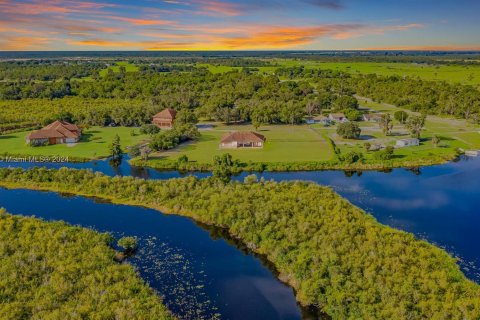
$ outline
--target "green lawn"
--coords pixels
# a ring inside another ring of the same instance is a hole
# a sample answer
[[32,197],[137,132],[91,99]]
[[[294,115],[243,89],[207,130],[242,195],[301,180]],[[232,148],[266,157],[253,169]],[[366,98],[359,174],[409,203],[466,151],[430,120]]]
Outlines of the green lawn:
[[[433,65],[410,63],[378,62],[326,62],[302,60],[280,59],[274,59],[273,62],[278,63],[279,66],[287,67],[291,67],[303,65],[308,69],[326,69],[337,70],[355,74],[372,74],[374,73],[385,76],[396,75],[403,76],[418,77],[425,80],[431,80],[452,82],[465,84],[480,85],[480,65],[463,66],[459,65]],[[206,64],[198,64],[197,66],[207,67],[213,73],[222,73],[234,70],[240,70],[240,67],[236,67]],[[257,67],[260,73],[273,73],[278,67],[272,67]]]
[[181,146],[173,151],[163,152],[159,154],[160,158],[175,159],[182,155],[186,155],[191,161],[196,161],[202,163],[211,163],[214,156],[229,152],[236,159],[246,162],[250,161],[255,162],[285,162],[308,161],[324,161],[333,158],[333,151],[321,134],[320,134],[307,125],[297,126],[280,125],[276,126],[263,126],[257,131],[266,137],[267,140],[263,149],[229,149],[219,150],[219,144],[222,136],[229,131],[255,131],[251,125],[229,126],[219,125],[213,129],[201,131],[201,136],[200,141]]
[[[395,149],[395,154],[398,160],[413,161],[420,158],[428,159],[436,156],[445,157],[449,157],[455,153],[457,148],[461,148],[465,150],[474,149],[480,149],[480,126],[468,122],[462,119],[445,118],[434,116],[427,116],[426,124],[421,136],[421,145],[412,147],[402,148]],[[373,159],[374,152],[365,153],[364,142],[374,143],[378,143],[386,145],[394,145],[396,140],[401,138],[408,137],[408,133],[404,126],[395,121],[392,133],[402,135],[385,137],[376,123],[360,122],[359,124],[362,129],[362,135],[370,136],[370,140],[346,140],[335,136],[333,131],[329,133],[343,154],[351,151],[357,151],[364,152],[366,159]],[[413,112],[387,104],[368,101],[360,99],[360,105],[384,113],[390,113],[393,118],[393,113],[399,110],[403,110],[410,114],[414,114]],[[435,135],[441,139],[440,145],[436,147],[432,144],[431,139]]]
[[[420,146],[400,148],[396,148],[394,152],[396,159],[403,161],[410,161],[414,162],[419,159],[431,159],[436,157],[449,158],[456,154],[455,149],[458,148],[468,148],[468,145],[462,142],[447,136],[440,136],[441,140],[440,144],[436,147],[432,144],[431,139],[432,135],[427,133],[423,133]],[[367,141],[351,140],[351,144],[347,144],[337,145],[343,154],[353,151],[362,152],[366,160],[370,160],[374,161],[374,156],[375,152],[366,152],[363,144]],[[395,145],[395,140],[405,137],[393,137],[393,140],[385,145]],[[369,141],[370,143],[374,143],[374,141]]]
[[337,70],[347,72],[354,74],[370,74],[374,73],[385,76],[394,75],[416,77],[426,80],[438,80],[450,82],[456,82],[464,84],[469,84],[480,85],[480,65],[463,66],[459,65],[432,65],[409,63],[377,62],[330,62],[308,61],[284,60],[275,61],[284,66],[294,66],[303,65],[307,68],[312,69],[326,69]]
[[31,147],[25,143],[25,138],[29,132],[22,132],[9,134],[0,136],[0,153],[6,153],[18,155],[31,155],[54,156],[67,156],[79,158],[100,158],[108,156],[108,152],[109,146],[116,134],[120,136],[122,148],[136,144],[147,138],[147,136],[139,134],[138,129],[132,129],[136,132],[135,136],[131,136],[132,128],[122,127],[93,127],[83,131],[82,141],[72,146],[68,146],[64,144],[35,147]]
[[321,63],[320,68],[345,71],[351,73],[358,73],[363,74],[370,73],[374,73],[385,76],[396,75],[402,76],[417,77],[426,80],[438,80],[450,82],[456,82],[464,84],[480,84],[480,66],[441,65],[441,66],[417,64],[411,63],[374,63],[363,62],[359,63]]
[[113,69],[111,70],[115,73],[119,73],[120,72],[120,68],[121,66],[125,67],[127,73],[128,72],[138,72],[139,70],[138,66],[137,66],[126,61],[120,61],[113,65],[102,70],[100,70],[99,75],[102,76],[102,77],[107,75],[108,71],[108,69]]
[[203,64],[197,64],[196,67],[206,67],[210,72],[214,74],[223,73],[235,70],[240,70],[243,68],[239,67],[225,66],[221,65]]
[[[463,119],[458,119],[433,116],[427,116],[426,123],[423,136],[430,137],[436,135],[450,141],[448,144],[454,147],[458,147],[466,149],[480,149],[480,126],[469,122]],[[403,110],[410,114],[414,114],[414,112],[387,104],[375,102],[360,100],[360,104],[361,106],[376,110],[380,112],[393,114],[396,111]],[[452,139],[458,140],[455,143],[450,140]]]
[[[385,76],[394,75],[416,77],[426,80],[436,80],[466,84],[480,85],[480,65],[465,66],[457,65],[433,65],[410,63],[378,62],[326,62],[302,60],[301,61],[289,59],[273,59],[279,66],[290,67],[302,65],[309,69],[326,69],[337,70],[347,72],[354,74],[370,74],[374,73]],[[118,74],[120,66],[124,66],[127,72],[137,72],[139,67],[126,61],[121,61],[113,65],[100,71],[100,76],[105,76],[110,68]],[[234,70],[240,70],[243,68],[221,65],[205,64],[197,64],[197,67],[205,67],[214,74],[228,72]],[[278,67],[272,67],[257,67],[261,73],[273,73]]]

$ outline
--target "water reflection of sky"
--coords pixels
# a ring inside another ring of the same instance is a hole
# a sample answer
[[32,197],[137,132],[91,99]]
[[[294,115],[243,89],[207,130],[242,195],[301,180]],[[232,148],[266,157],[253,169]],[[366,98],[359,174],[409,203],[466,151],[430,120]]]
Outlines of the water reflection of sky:
[[21,189],[9,190],[0,188],[0,207],[5,207],[9,212],[19,214],[33,214],[47,220],[62,220],[71,224],[84,226],[103,232],[109,232],[118,238],[124,235],[135,236],[139,239],[139,250],[136,256],[129,259],[144,279],[165,298],[165,305],[182,319],[215,319],[219,313],[222,319],[300,319],[301,312],[295,301],[293,290],[279,281],[257,258],[238,249],[223,239],[212,235],[187,218],[173,215],[163,215],[155,210],[138,207],[100,203],[90,199],[75,196],[65,197],[55,193]]
[[[462,268],[469,277],[480,283],[480,272],[474,269],[480,267],[480,250],[477,246],[480,241],[480,195],[478,191],[480,186],[480,158],[464,158],[460,161],[442,165],[425,167],[418,170],[396,169],[388,173],[371,171],[347,174],[341,171],[293,172],[264,173],[260,176],[278,181],[289,180],[306,180],[329,186],[353,203],[372,214],[382,223],[414,233],[418,236],[447,249],[450,253],[462,259]],[[183,176],[176,171],[164,172],[151,169],[130,167],[125,160],[118,169],[112,169],[106,160],[80,164],[69,164],[70,167],[87,168],[110,175],[131,175],[147,179],[165,179]],[[30,167],[32,164],[9,164],[15,166]],[[242,180],[249,173],[244,173],[234,179]],[[209,173],[195,173],[200,177],[207,177]],[[46,164],[50,167],[61,167],[61,164]],[[0,166],[7,166],[7,163],[0,163]]]
[[480,283],[480,250],[477,246],[480,242],[480,195],[478,191],[480,187],[480,159],[468,159],[460,162],[454,162],[444,165],[422,168],[420,175],[405,169],[395,169],[391,173],[373,172],[364,172],[360,175],[355,174],[348,178],[343,172],[336,171],[296,173],[265,173],[264,177],[279,180],[304,179],[330,186],[337,192],[376,217],[381,223],[414,233],[418,236],[438,245],[461,259],[462,268],[467,275],[476,281]]

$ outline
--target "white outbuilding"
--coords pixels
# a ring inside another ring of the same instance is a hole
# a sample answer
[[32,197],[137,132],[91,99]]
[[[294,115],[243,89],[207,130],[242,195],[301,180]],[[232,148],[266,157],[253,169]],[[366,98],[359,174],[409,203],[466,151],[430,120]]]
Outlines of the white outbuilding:
[[419,146],[420,142],[419,139],[415,138],[404,138],[406,139],[401,139],[396,141],[396,147],[406,147],[415,146]]

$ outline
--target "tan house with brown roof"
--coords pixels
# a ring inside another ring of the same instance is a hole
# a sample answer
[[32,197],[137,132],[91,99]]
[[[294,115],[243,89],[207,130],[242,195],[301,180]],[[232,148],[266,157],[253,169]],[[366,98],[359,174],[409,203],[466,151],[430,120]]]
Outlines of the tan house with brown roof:
[[162,129],[169,129],[173,128],[173,125],[175,120],[176,114],[176,110],[170,108],[166,108],[168,109],[165,109],[153,116],[152,123],[156,125],[158,127]]
[[26,139],[26,142],[33,145],[50,144],[50,145],[54,144],[75,143],[79,141],[81,136],[81,129],[77,125],[69,123],[65,121],[60,121],[58,120],[39,130],[34,131],[29,134]]
[[343,123],[344,122],[348,122],[348,120],[345,115],[344,113],[331,113],[329,116],[329,118],[331,121]]
[[266,139],[263,135],[253,132],[247,131],[249,132],[245,132],[232,132],[227,134],[222,137],[220,144],[220,149],[233,148],[262,148]]

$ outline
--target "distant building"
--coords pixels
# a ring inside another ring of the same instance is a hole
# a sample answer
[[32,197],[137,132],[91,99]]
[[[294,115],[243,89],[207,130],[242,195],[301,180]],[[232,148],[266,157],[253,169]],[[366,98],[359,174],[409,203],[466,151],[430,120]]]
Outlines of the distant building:
[[381,119],[383,115],[384,114],[377,113],[373,113],[371,114],[365,114],[362,116],[362,120],[364,121],[371,122],[379,122]]
[[415,138],[408,138],[404,139],[401,139],[396,141],[396,147],[405,147],[414,146],[418,146],[420,143],[419,139]]
[[348,122],[348,120],[345,115],[344,113],[331,113],[328,118],[332,121],[343,123],[344,122]]
[[331,124],[331,120],[327,117],[322,115],[320,115],[313,117],[309,117],[306,119],[306,123],[309,124],[322,124],[325,126],[329,125]]
[[176,111],[174,109],[168,108],[166,109],[165,109],[153,116],[152,123],[154,124],[161,129],[169,129],[173,128],[173,126],[175,119],[176,115]]
[[310,116],[306,118],[305,121],[307,124],[313,124],[315,123],[314,119],[315,118]]
[[29,134],[26,139],[27,143],[35,145],[50,144],[50,145],[57,144],[71,143],[75,143],[79,141],[81,136],[81,129],[77,125],[69,123],[65,121],[58,121],[58,120],[39,130],[34,131]]
[[381,144],[373,144],[369,147],[368,151],[376,151],[381,150],[385,148],[385,145]]
[[263,135],[253,132],[232,132],[223,136],[220,143],[220,148],[262,148],[266,139]]
[[476,157],[480,155],[480,150],[466,150],[465,153],[466,156],[471,157]]

